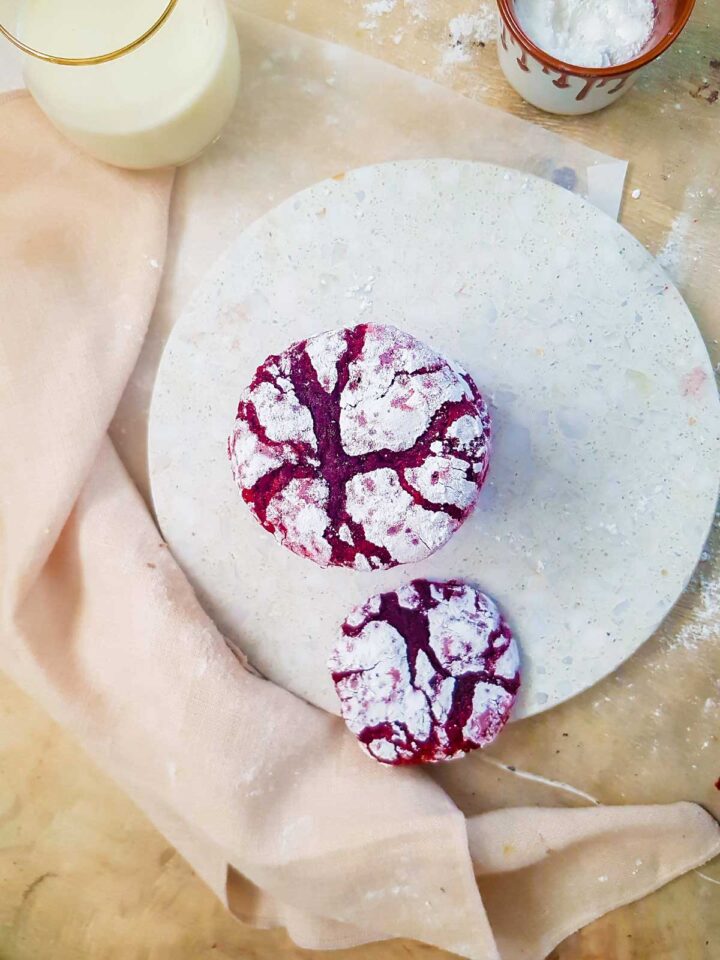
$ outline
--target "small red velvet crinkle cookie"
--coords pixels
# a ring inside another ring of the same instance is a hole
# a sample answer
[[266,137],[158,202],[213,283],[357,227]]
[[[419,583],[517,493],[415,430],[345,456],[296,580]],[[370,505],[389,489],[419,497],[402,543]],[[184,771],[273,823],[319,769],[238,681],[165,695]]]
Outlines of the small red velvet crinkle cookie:
[[410,335],[390,326],[361,324],[353,328],[333,330],[295,344],[265,360],[242,395],[228,449],[235,480],[258,521],[286,547],[324,567],[334,565],[363,570],[387,568],[425,558],[444,544],[472,510],[487,472],[490,443],[490,418],[487,406],[470,376]]
[[340,640],[328,663],[341,703],[342,717],[365,751],[382,763],[394,766],[453,759],[493,741],[507,721],[520,687],[519,652],[510,630],[491,598],[460,581],[436,582],[417,579],[401,589],[375,596],[353,611],[343,625]]

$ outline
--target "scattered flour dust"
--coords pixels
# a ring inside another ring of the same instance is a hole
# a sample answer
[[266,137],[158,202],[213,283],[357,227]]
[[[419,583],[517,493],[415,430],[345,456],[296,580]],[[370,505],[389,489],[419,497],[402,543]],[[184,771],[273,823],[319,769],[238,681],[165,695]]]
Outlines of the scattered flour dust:
[[692,618],[670,636],[666,637],[668,650],[680,647],[692,652],[697,651],[702,645],[717,639],[720,616],[720,546],[717,542],[720,514],[715,520],[716,528],[711,536],[716,545],[705,553],[691,584],[690,589],[697,602],[693,606]]
[[684,211],[674,219],[664,245],[657,253],[657,260],[675,282],[681,282],[683,278],[681,269],[687,248],[686,242],[688,234],[692,224],[692,217],[689,213]]
[[404,5],[410,14],[411,18],[416,21],[420,21],[427,20],[428,18],[431,7],[431,0],[404,0]]
[[359,24],[360,28],[371,32],[376,29],[380,18],[392,13],[396,6],[398,0],[368,0],[363,5],[364,18]]
[[485,0],[476,5],[473,12],[461,14],[451,19],[448,24],[450,47],[445,53],[443,59],[443,65],[471,61],[473,47],[483,46],[497,37],[497,16],[495,4]]
[[709,198],[714,198],[717,190],[712,186],[701,183],[694,182],[685,192],[681,210],[673,220],[663,245],[656,253],[657,260],[676,284],[684,283],[692,266],[700,262],[700,253],[697,241],[693,242],[693,233],[696,225],[705,215]]
[[541,48],[563,62],[581,66],[600,67],[626,63],[637,57],[645,47],[652,33],[656,15],[653,0],[516,0],[516,11],[521,25],[529,37]]
[[370,0],[370,2],[365,3],[364,6],[365,13],[369,16],[375,16],[388,14],[394,10],[397,0]]

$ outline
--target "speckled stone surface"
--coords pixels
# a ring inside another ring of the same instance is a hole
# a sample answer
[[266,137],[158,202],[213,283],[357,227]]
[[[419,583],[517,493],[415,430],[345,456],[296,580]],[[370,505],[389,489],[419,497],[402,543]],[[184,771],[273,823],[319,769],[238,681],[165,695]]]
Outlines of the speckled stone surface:
[[[642,644],[678,598],[699,556],[715,508],[720,450],[720,414],[712,370],[702,339],[682,298],[642,246],[597,209],[547,182],[483,164],[443,160],[379,165],[359,170],[299,193],[245,231],[204,282],[174,330],[161,365],[151,411],[150,464],[154,502],[161,528],[210,613],[259,670],[280,684],[336,713],[337,702],[325,664],[341,622],[353,606],[412,577],[468,579],[498,599],[522,648],[524,685],[513,718],[535,714],[581,691],[612,670]],[[448,545],[424,562],[380,573],[323,570],[283,549],[257,525],[238,497],[224,451],[240,390],[265,355],[322,330],[363,320],[391,323],[408,330],[466,367],[492,405],[496,439],[490,472],[477,509]]]

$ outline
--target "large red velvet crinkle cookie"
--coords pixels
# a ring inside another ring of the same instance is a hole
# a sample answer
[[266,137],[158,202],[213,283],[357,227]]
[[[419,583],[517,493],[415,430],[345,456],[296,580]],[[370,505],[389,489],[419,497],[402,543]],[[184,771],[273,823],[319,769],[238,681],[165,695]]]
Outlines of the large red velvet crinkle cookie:
[[472,587],[459,581],[437,582],[416,580],[396,591],[377,595],[353,611],[342,626],[342,636],[328,663],[340,699],[342,716],[363,747],[375,760],[392,765],[413,764],[451,759],[492,742],[506,723],[520,687],[519,654],[510,630],[492,599]]
[[366,570],[389,567],[426,558],[446,542],[471,511],[485,477],[489,461],[490,421],[488,409],[470,376],[413,337],[393,327],[367,323],[327,332],[295,344],[280,354],[268,357],[256,372],[250,385],[242,394],[228,448],[235,479],[258,521],[290,550],[323,566],[334,565]]

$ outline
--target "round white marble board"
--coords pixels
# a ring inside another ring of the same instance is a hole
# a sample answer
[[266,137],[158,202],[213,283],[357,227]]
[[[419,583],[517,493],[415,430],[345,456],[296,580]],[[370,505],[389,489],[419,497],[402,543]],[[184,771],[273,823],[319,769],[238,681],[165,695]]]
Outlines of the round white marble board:
[[[589,687],[623,662],[649,637],[683,591],[697,562],[712,520],[718,489],[720,413],[712,369],[702,338],[682,298],[646,249],[598,209],[546,181],[494,166],[450,159],[377,164],[316,185],[283,202],[244,232],[212,270],[175,326],[161,363],[151,410],[149,448],[152,494],[161,529],[209,613],[263,675],[335,714],[339,707],[325,663],[341,622],[355,603],[417,577],[468,579],[498,599],[523,649],[523,685],[515,719],[541,712]],[[373,320],[405,328],[469,370],[493,408],[495,440],[490,472],[477,509],[449,544],[425,561],[379,573],[322,568],[283,549],[253,518],[233,482],[225,448],[241,391],[265,356],[322,330]]]

